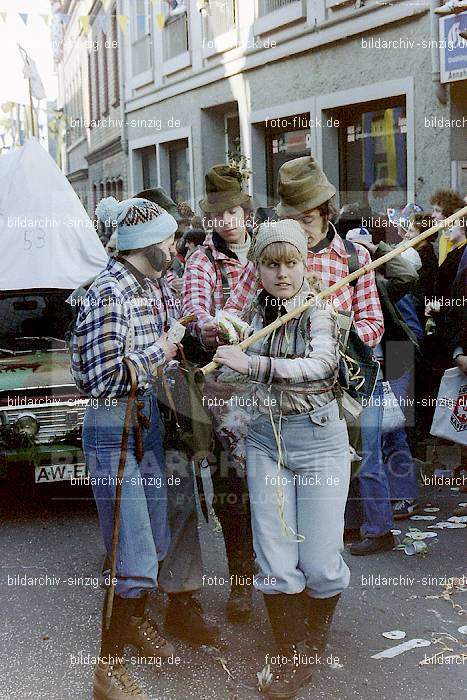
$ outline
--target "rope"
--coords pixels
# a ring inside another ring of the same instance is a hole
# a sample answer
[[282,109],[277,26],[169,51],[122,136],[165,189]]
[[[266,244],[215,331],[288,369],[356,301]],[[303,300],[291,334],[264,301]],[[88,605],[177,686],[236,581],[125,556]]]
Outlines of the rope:
[[[278,455],[277,464],[277,489],[276,493],[277,499],[277,505],[279,517],[283,531],[286,537],[292,537],[292,540],[299,543],[304,541],[305,537],[295,532],[293,528],[286,522],[284,511],[285,511],[285,495],[281,480],[281,472],[284,465],[283,458],[282,444],[283,440],[282,435],[282,399],[283,393],[281,390],[279,403],[280,407],[278,426],[277,430],[271,408],[271,400],[268,403],[269,416],[277,448]],[[284,357],[287,357],[290,340],[287,331],[287,324],[284,327],[284,337],[286,341],[286,346],[284,352]],[[274,329],[270,341],[269,350],[272,347],[277,329]],[[272,387],[269,387],[270,394]]]

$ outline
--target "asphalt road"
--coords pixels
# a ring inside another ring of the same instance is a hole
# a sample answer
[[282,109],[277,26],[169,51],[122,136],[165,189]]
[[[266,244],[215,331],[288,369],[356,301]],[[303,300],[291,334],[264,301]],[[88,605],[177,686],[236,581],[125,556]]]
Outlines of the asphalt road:
[[[91,699],[92,667],[79,662],[97,653],[103,593],[96,584],[103,551],[93,502],[83,492],[84,499],[39,501],[35,498],[16,501],[2,491],[0,523],[0,589],[2,621],[0,628],[0,700],[86,700]],[[422,558],[395,551],[361,559],[344,554],[352,570],[351,582],[336,613],[328,655],[329,664],[317,669],[313,682],[299,698],[382,700],[433,700],[464,697],[467,657],[461,662],[446,651],[441,663],[419,666],[419,662],[444,648],[439,642],[428,647],[413,649],[391,659],[371,659],[371,655],[400,643],[383,638],[383,631],[404,630],[407,640],[422,638],[432,642],[444,632],[455,637],[447,642],[454,653],[467,652],[467,637],[456,630],[467,622],[450,601],[438,597],[443,591],[443,579],[465,575],[466,529],[436,530],[438,536],[430,540],[428,556]],[[210,617],[223,625],[224,644],[219,653],[176,643],[179,665],[160,669],[138,667],[135,673],[152,700],[197,699],[229,700],[260,697],[255,690],[256,674],[264,664],[265,653],[271,652],[270,634],[261,597],[256,593],[254,617],[248,625],[234,626],[224,622],[223,608],[229,592],[225,586],[205,586],[200,597]],[[206,576],[228,576],[222,539],[213,525],[200,525]],[[424,490],[423,500],[441,508],[436,517],[444,521],[456,504],[467,499],[447,488],[435,492]],[[467,592],[456,590],[451,600],[467,609]],[[45,585],[24,585],[24,577],[49,577]],[[163,600],[158,594],[152,600],[156,619],[160,619]],[[403,521],[401,529],[405,532],[410,524],[424,529],[432,523]],[[390,585],[383,577],[393,577]]]

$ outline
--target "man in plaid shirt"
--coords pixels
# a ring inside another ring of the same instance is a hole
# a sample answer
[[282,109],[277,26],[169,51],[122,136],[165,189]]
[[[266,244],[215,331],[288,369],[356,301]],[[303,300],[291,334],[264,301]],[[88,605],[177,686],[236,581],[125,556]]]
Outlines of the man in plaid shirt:
[[[206,227],[213,230],[211,238],[190,256],[187,262],[183,279],[182,306],[183,315],[195,315],[197,319],[193,329],[207,349],[217,346],[217,326],[214,320],[215,313],[222,308],[238,281],[246,260],[251,240],[244,223],[251,210],[251,197],[242,191],[240,173],[235,169],[225,165],[215,165],[206,176],[206,197],[199,203],[205,214]],[[231,590],[226,609],[228,619],[234,623],[247,621],[251,613],[251,600],[253,573],[253,550],[247,487],[243,472],[233,464],[230,446],[219,432],[219,412],[215,407],[211,412],[218,441],[217,448],[217,467],[212,474],[214,494],[213,507],[222,526],[230,575]],[[205,397],[210,390],[206,383]],[[213,396],[219,399],[216,388]]]
[[[349,275],[349,257],[342,240],[329,220],[332,213],[330,201],[336,191],[319,167],[311,157],[303,157],[288,162],[280,168],[278,189],[281,200],[275,209],[281,219],[293,219],[299,222],[308,237],[308,271],[315,274],[321,281],[325,289]],[[374,348],[381,339],[384,330],[383,319],[374,273],[370,271],[359,278],[354,287],[346,285],[334,294],[334,302],[337,309],[352,312],[355,327],[362,341]],[[257,277],[254,265],[250,262],[243,268],[238,284],[225,306],[226,311],[240,311],[251,301],[257,292],[256,281]],[[371,262],[370,254],[364,247],[357,244],[356,249],[360,269]]]
[[152,385],[158,369],[176,356],[177,348],[165,332],[176,311],[167,284],[157,282],[169,264],[177,223],[164,209],[145,199],[137,198],[118,203],[113,197],[101,201],[95,212],[101,220],[116,223],[119,258],[110,258],[106,268],[96,279],[82,301],[72,340],[72,371],[77,385],[85,395],[100,399],[87,406],[83,426],[83,445],[107,555],[111,556],[117,475],[130,383],[126,360],[131,362],[137,375],[138,391],[136,399],[137,425],[131,427],[122,485],[115,594],[109,628],[105,623],[107,601],[104,605],[99,661],[95,668],[93,697],[100,700],[149,700],[128,672],[124,657],[125,645],[137,647],[139,656],[160,660],[169,658],[174,652],[174,647],[160,635],[156,625],[144,610],[149,591],[157,587],[158,562],[166,556],[170,539],[167,517],[167,501],[164,451],[160,431],[157,397]]

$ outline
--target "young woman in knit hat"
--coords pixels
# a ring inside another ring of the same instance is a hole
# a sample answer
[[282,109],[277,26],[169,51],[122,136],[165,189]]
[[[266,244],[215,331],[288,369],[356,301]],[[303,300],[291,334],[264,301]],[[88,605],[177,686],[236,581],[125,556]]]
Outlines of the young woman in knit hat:
[[[279,654],[268,654],[274,679],[267,691],[270,698],[292,698],[309,679],[324,652],[331,619],[340,594],[349,584],[349,570],[342,557],[344,516],[350,473],[349,445],[346,424],[341,418],[333,390],[337,378],[339,357],[337,321],[332,306],[317,302],[311,309],[255,343],[245,353],[237,347],[220,346],[214,360],[247,378],[256,387],[254,407],[247,438],[247,473],[250,496],[254,547],[260,572],[255,578],[255,586],[263,595]],[[288,311],[302,304],[318,290],[306,280],[307,241],[299,224],[291,219],[260,225],[248,257],[255,263],[262,290],[240,317],[257,331]]]
[[[188,258],[184,274],[182,315],[196,315],[194,330],[206,348],[214,348],[218,343],[218,330],[214,317],[223,307],[235,286],[246,262],[251,241],[247,228],[247,221],[251,213],[251,197],[242,190],[240,171],[227,165],[216,165],[206,175],[206,195],[199,203],[204,215],[204,226],[212,234],[203,245]],[[226,608],[227,618],[234,623],[245,622],[251,614],[251,601],[253,570],[253,554],[247,488],[241,464],[235,458],[237,445],[240,440],[236,425],[237,416],[231,415],[228,427],[219,423],[219,409],[214,405],[212,412],[215,431],[218,438],[216,459],[218,463],[212,474],[214,493],[213,507],[222,527],[229,569],[231,589]],[[208,383],[205,387],[206,398],[216,403],[216,399],[229,400],[230,388]],[[240,461],[244,452],[240,448]]]
[[[99,220],[116,225],[118,256],[109,260],[106,268],[95,280],[82,301],[72,341],[72,370],[76,384],[83,394],[97,400],[86,408],[83,429],[83,446],[97,507],[100,525],[108,557],[111,552],[117,474],[126,406],[130,389],[130,378],[124,359],[131,361],[136,371],[138,386],[137,400],[138,424],[130,433],[122,492],[117,568],[117,582],[109,630],[103,621],[100,656],[94,675],[94,699],[99,700],[148,699],[128,673],[123,657],[126,643],[136,647],[139,657],[165,659],[173,654],[173,647],[160,635],[154,622],[144,613],[148,593],[157,587],[158,561],[164,560],[169,544],[164,454],[160,432],[157,398],[152,387],[152,380],[157,371],[174,358],[178,347],[169,339],[166,331],[177,310],[167,285],[160,277],[169,264],[177,223],[164,209],[146,199],[134,198],[119,203],[112,197],[101,201],[96,210]],[[137,444],[144,447],[143,458]]]

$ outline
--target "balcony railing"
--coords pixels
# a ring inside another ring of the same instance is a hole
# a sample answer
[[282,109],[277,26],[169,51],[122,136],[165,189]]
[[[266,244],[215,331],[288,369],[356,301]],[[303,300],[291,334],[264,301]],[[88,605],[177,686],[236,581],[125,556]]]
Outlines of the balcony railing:
[[208,42],[236,28],[236,13],[235,0],[210,0],[207,12],[204,13],[204,35]]
[[258,5],[258,13],[260,17],[264,16],[268,14],[277,10],[281,9],[286,6],[296,4],[297,0],[259,0]]
[[174,18],[168,19],[163,31],[163,57],[164,61],[170,60],[189,50],[188,19],[187,13]]

